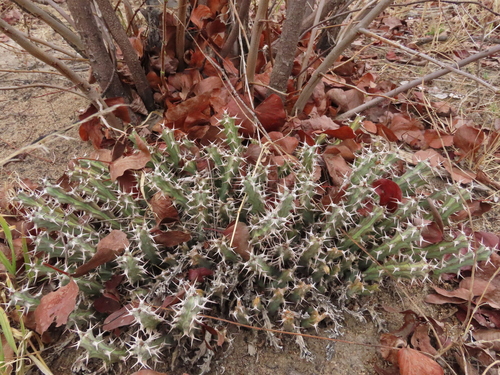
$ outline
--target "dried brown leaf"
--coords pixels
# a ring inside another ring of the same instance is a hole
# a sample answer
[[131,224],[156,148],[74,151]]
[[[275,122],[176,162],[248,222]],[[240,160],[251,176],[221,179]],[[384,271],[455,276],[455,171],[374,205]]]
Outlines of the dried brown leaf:
[[179,221],[179,214],[174,204],[172,199],[161,192],[156,192],[150,200],[149,203],[155,215],[157,223]]
[[424,354],[413,349],[409,348],[402,348],[398,353],[398,362],[400,370],[400,375],[444,375],[444,371],[442,367],[435,361]]
[[145,167],[145,166],[151,159],[151,155],[146,144],[142,140],[136,133],[136,142],[140,152],[127,156],[123,156],[112,162],[110,166],[110,176],[112,181],[115,181],[119,177],[123,175],[127,170],[139,170]]
[[236,253],[240,255],[244,261],[248,261],[250,258],[249,232],[248,226],[242,222],[237,222],[235,230],[235,223],[231,224],[225,229],[223,233],[231,242],[232,239],[231,245],[234,249]]
[[66,324],[69,316],[76,306],[76,300],[79,289],[76,283],[72,278],[66,286],[61,287],[56,291],[50,293],[42,297],[42,298],[34,313],[36,325],[36,330],[39,334],[43,334],[55,320],[56,326],[58,327],[64,324]]
[[79,277],[108,262],[113,260],[125,250],[129,246],[129,242],[125,233],[119,230],[112,230],[107,236],[100,240],[97,246],[97,250],[93,257],[86,263],[77,268],[72,276]]

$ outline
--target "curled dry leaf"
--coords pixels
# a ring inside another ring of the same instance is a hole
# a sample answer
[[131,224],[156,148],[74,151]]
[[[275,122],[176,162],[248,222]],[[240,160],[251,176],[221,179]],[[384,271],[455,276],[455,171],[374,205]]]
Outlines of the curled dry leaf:
[[34,313],[36,325],[36,330],[39,334],[43,334],[55,320],[56,326],[58,327],[66,323],[71,312],[75,309],[77,296],[79,289],[76,283],[72,278],[66,286],[61,287],[56,291],[50,293],[42,297],[42,298]]
[[123,175],[127,170],[139,170],[145,167],[150,160],[151,159],[151,155],[146,145],[142,139],[135,133],[135,137],[139,150],[139,152],[135,154],[127,156],[123,156],[114,161],[110,165],[110,176],[112,181],[115,181],[119,177]]
[[402,201],[402,193],[401,189],[398,184],[391,180],[383,178],[384,179],[379,179],[373,182],[372,185],[375,189],[375,192],[379,195],[380,199],[380,205],[386,206],[389,212],[394,212],[398,208],[398,204]]
[[125,250],[129,246],[129,242],[125,233],[118,230],[112,230],[107,236],[100,240],[97,246],[97,251],[91,259],[86,263],[77,268],[72,276],[77,277],[84,275],[99,266],[113,260]]
[[244,261],[248,261],[250,258],[249,232],[248,226],[242,222],[236,223],[236,229],[234,223],[229,225],[224,231],[223,234],[231,241],[231,245],[234,249],[236,253],[240,255]]
[[333,88],[327,92],[327,95],[330,100],[339,107],[339,113],[348,111],[361,105],[364,101],[364,95],[361,91],[357,89],[353,89],[345,90],[337,88]]
[[406,342],[402,339],[394,334],[386,333],[381,335],[380,340],[381,347],[380,348],[380,352],[383,358],[393,364],[397,364],[398,360],[398,356],[397,356],[399,349],[407,346]]
[[404,348],[399,350],[398,355],[398,363],[400,370],[400,375],[444,375],[444,371],[442,367],[435,361],[424,354],[420,352],[410,348]]
[[157,192],[153,196],[149,202],[150,206],[151,206],[156,218],[157,224],[164,222],[171,222],[179,220],[179,214],[171,198],[165,195],[161,192]]
[[332,185],[337,186],[341,186],[345,177],[349,175],[352,171],[352,168],[349,166],[341,155],[337,155],[324,153],[322,156],[326,166],[329,174],[332,181]]

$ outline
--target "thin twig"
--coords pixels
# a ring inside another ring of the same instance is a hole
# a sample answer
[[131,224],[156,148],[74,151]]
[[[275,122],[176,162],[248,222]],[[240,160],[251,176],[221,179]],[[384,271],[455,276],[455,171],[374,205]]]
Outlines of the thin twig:
[[75,28],[75,25],[73,19],[56,3],[52,0],[35,0],[37,3],[50,6],[54,9],[67,21],[69,25]]
[[340,56],[345,49],[352,44],[352,43],[357,37],[359,29],[367,27],[374,19],[380,15],[382,11],[388,7],[392,2],[392,0],[381,0],[358,24],[350,28],[345,37],[341,39],[312,75],[299,97],[294,107],[293,113],[303,112],[302,111],[311,96],[314,89],[321,79],[321,75],[327,72],[332,67],[334,63]]
[[71,90],[75,87],[70,88],[66,88],[59,86],[47,84],[43,84],[39,83],[40,84],[32,84],[16,86],[0,86],[0,91],[5,90],[14,90],[30,88],[49,88],[56,89],[60,91],[68,92],[82,97],[88,100],[88,96],[76,91]]
[[[450,70],[446,68],[434,72],[414,80],[384,94],[388,97],[393,97],[412,88],[424,83],[438,78],[450,72]],[[379,97],[361,105],[336,117],[336,120],[344,120],[356,115],[365,110],[373,107],[379,104],[386,99],[382,97]],[[485,51],[475,54],[457,62],[457,66],[460,68],[490,55],[500,52],[500,44]]]
[[491,90],[496,94],[500,93],[500,89],[496,88],[487,82],[474,75],[458,69],[448,64],[446,64],[429,56],[425,54],[411,49],[402,45],[397,42],[392,41],[374,33],[366,29],[360,29],[359,32],[367,36],[375,38],[385,43],[402,50],[412,55],[417,56],[433,63],[441,67],[468,78],[473,80],[477,82]]
[[[48,65],[53,67],[72,82],[98,109],[106,109],[108,107],[104,100],[94,87],[89,84],[86,80],[81,77],[60,60],[51,55],[46,53],[23,36],[21,32],[7,23],[5,20],[0,19],[0,30],[3,32],[30,54]],[[119,129],[122,127],[121,124],[115,116],[111,112],[106,116],[113,128]]]
[[31,14],[35,17],[38,18],[48,25],[55,31],[59,34],[79,53],[83,56],[85,56],[84,52],[85,48],[82,41],[77,34],[72,31],[67,27],[59,20],[39,7],[29,0],[11,0],[16,4],[25,11]]
[[[258,8],[256,14],[252,30],[251,39],[248,56],[247,57],[247,63],[246,76],[249,83],[254,81],[256,65],[259,49],[260,38],[265,24],[264,20],[267,15],[269,0],[259,0]],[[250,86],[251,93],[250,94],[253,98],[252,86]]]

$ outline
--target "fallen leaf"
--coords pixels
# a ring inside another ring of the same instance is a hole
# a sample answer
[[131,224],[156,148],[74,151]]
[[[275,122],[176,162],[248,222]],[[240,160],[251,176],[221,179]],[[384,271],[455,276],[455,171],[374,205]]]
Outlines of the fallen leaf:
[[76,300],[79,289],[76,283],[72,278],[66,286],[61,287],[56,291],[50,293],[42,297],[40,302],[35,311],[36,330],[39,334],[43,334],[55,320],[56,326],[57,327],[67,323],[69,316],[76,306]]
[[193,10],[192,10],[190,19],[193,24],[196,25],[199,30],[203,30],[205,25],[205,20],[212,18],[213,18],[213,16],[212,12],[208,6],[204,5],[199,5]]
[[322,156],[328,171],[330,177],[332,181],[332,186],[342,186],[345,178],[352,173],[352,168],[347,164],[345,160],[341,155],[337,155],[324,153]]
[[185,242],[189,241],[191,239],[191,235],[188,233],[180,231],[165,231],[157,230],[152,232],[153,238],[155,242],[164,246],[169,247],[173,247]]
[[112,181],[116,181],[116,179],[124,174],[128,170],[139,170],[145,167],[147,163],[151,160],[151,155],[146,145],[142,139],[135,133],[135,138],[140,152],[127,156],[122,156],[114,161],[110,165],[110,177]]
[[244,261],[248,261],[250,258],[249,233],[248,226],[242,222],[236,223],[236,229],[234,223],[229,225],[223,232],[224,236],[225,236],[231,241],[231,245],[234,249],[236,253],[240,255]]
[[451,146],[454,142],[453,136],[448,134],[431,129],[424,130],[424,139],[427,144],[432,148],[442,148]]
[[342,139],[340,140],[352,139],[356,138],[356,136],[353,130],[348,126],[342,126],[338,129],[331,129],[323,131],[323,133],[335,138]]
[[75,277],[79,277],[86,274],[99,266],[104,264],[113,260],[125,250],[129,246],[129,242],[125,233],[119,230],[112,230],[107,236],[100,240],[97,246],[97,250],[93,257],[86,263],[77,268],[72,276]]
[[188,278],[190,281],[199,282],[204,282],[205,277],[213,275],[213,271],[207,268],[203,267],[201,267],[194,269],[190,269],[188,272]]
[[353,109],[364,103],[364,94],[360,90],[354,89],[345,90],[338,88],[333,88],[327,92],[327,95],[330,100],[339,107],[339,113],[345,112],[352,109]]
[[442,367],[435,361],[424,354],[413,349],[409,348],[404,348],[399,350],[398,355],[398,363],[400,370],[400,375],[444,375],[444,371]]
[[430,149],[424,150],[420,150],[416,152],[412,155],[412,160],[415,164],[421,161],[428,161],[429,163],[432,167],[436,167],[443,163],[446,159],[439,153],[435,150],[431,148]]
[[150,200],[149,203],[156,218],[156,221],[158,225],[165,222],[169,223],[170,222],[179,221],[179,214],[174,204],[172,199],[161,192],[156,192]]
[[389,212],[395,212],[399,205],[402,200],[402,193],[401,189],[398,184],[393,181],[388,179],[383,178],[377,180],[372,183],[372,185],[375,189],[375,192],[379,195],[380,199],[379,205],[386,206]]
[[413,334],[411,338],[411,343],[414,348],[422,352],[432,355],[436,355],[437,351],[431,344],[431,340],[429,334],[429,326],[426,324],[419,324],[415,329]]
[[[163,373],[157,372],[153,370],[145,369],[132,373],[131,375],[168,375],[167,373]],[[184,373],[183,375],[185,375]]]
[[273,131],[277,131],[281,129],[284,124],[286,120],[286,114],[282,100],[277,94],[272,94],[267,98],[255,108],[255,113],[265,130],[269,132]]
[[111,331],[117,328],[130,325],[134,323],[136,319],[131,313],[130,315],[130,310],[138,307],[138,303],[130,303],[123,307],[119,310],[111,314],[104,320],[102,329],[106,331]]
[[460,149],[466,154],[472,153],[476,152],[483,142],[485,137],[484,132],[478,129],[474,128],[470,126],[464,125],[457,129],[453,137],[454,145]]

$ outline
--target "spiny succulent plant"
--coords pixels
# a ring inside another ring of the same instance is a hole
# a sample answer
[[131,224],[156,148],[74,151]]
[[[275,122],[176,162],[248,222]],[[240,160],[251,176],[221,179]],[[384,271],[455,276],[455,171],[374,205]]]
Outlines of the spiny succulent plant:
[[[80,290],[79,305],[70,322],[80,336],[80,345],[88,350],[88,356],[112,362],[131,357],[143,365],[156,361],[159,353],[184,337],[200,337],[202,329],[200,313],[231,317],[241,323],[293,331],[317,326],[323,320],[340,321],[340,303],[354,296],[376,290],[386,277],[419,280],[446,272],[456,272],[463,266],[487,258],[490,252],[482,246],[473,251],[466,233],[450,229],[449,238],[428,244],[422,232],[437,210],[444,224],[451,227],[451,216],[463,208],[463,201],[470,198],[469,191],[452,185],[443,190],[431,191],[428,182],[433,173],[427,164],[421,163],[397,174],[398,157],[390,152],[365,151],[355,160],[350,174],[344,176],[341,186],[329,187],[319,152],[320,146],[303,145],[290,154],[272,143],[242,143],[234,118],[226,117],[220,121],[226,140],[221,144],[200,148],[186,138],[177,139],[174,131],[166,129],[153,147],[149,145],[150,160],[144,169],[135,172],[135,187],[126,188],[110,175],[110,163],[84,158],[68,174],[69,184],[47,184],[41,190],[20,192],[18,199],[29,215],[36,228],[33,240],[37,251],[44,254],[30,268],[39,275],[65,283],[68,277],[53,270],[59,269],[71,274],[94,257],[98,243],[113,231],[126,233],[127,246],[108,261],[75,278]],[[94,311],[95,303],[105,289],[105,283],[120,275],[125,275],[114,291],[119,303],[110,317]],[[400,199],[381,205],[380,181],[388,181],[402,190]],[[31,296],[26,292],[16,294],[16,303],[32,305]],[[113,314],[126,320],[121,326],[110,318]]]

